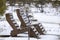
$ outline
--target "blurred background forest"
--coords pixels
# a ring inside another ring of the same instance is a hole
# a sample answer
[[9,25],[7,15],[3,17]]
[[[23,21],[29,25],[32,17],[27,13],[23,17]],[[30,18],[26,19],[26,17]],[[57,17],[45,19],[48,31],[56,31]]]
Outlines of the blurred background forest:
[[[60,0],[4,0],[0,0],[0,15],[3,15],[5,11],[5,10],[7,7],[6,6],[6,2],[9,1],[9,2],[11,6],[15,5],[15,3],[21,4],[20,3],[26,4],[25,3],[29,4],[32,3],[36,3],[35,6],[38,7],[38,4],[44,5],[46,3],[52,3],[53,7],[57,7],[60,6]],[[42,6],[41,7],[42,9]]]

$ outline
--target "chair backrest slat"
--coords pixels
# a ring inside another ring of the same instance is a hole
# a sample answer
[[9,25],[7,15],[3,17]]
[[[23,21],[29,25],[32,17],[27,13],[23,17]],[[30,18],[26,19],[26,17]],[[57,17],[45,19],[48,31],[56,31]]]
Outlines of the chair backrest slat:
[[10,25],[13,29],[14,30],[15,30],[17,29],[17,25],[19,27],[13,18],[11,14],[10,16],[10,13],[7,13],[6,15],[6,19]]

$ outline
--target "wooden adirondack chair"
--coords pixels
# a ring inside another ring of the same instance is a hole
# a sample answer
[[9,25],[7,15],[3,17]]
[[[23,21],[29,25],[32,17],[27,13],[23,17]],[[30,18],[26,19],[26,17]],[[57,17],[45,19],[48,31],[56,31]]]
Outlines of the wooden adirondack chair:
[[[17,29],[19,27],[15,21],[10,13],[9,13],[7,14],[6,15],[6,19],[13,29],[11,32],[11,36],[15,37],[16,35],[17,37],[17,34],[26,32],[27,31],[29,32],[27,33],[31,36],[29,37],[34,37],[38,38],[38,31],[37,33],[36,28],[34,31],[34,27],[33,25],[30,29],[30,27],[25,27],[24,25],[24,28],[19,29],[21,28]],[[28,30],[31,29],[30,31]],[[30,32],[31,30],[31,34]],[[22,22],[23,22],[23,21],[22,20]],[[26,24],[25,23],[25,25],[26,25]]]
[[[11,13],[7,13],[6,15],[6,19],[10,25],[13,29],[11,32],[11,36],[17,36],[17,35],[19,32],[22,33],[26,31],[27,29],[28,28],[22,29],[20,29],[18,25],[14,19],[13,18],[12,14]],[[18,31],[18,32],[17,33],[17,31]]]
[[[16,10],[17,14],[18,17],[21,22],[21,28],[23,28],[28,27],[25,25],[29,23],[30,22],[26,20],[24,23],[24,20],[30,17],[34,17],[30,15],[27,17],[26,18],[23,12],[23,10],[21,14],[19,9],[18,9]],[[36,24],[30,24],[33,25],[36,30],[36,32],[37,30],[39,34],[40,32],[40,35],[43,35],[45,30],[42,25],[43,24],[40,23]],[[33,35],[33,34],[30,30],[30,34],[32,35],[29,36]],[[24,19],[23,21],[22,15],[24,15]],[[34,20],[32,21],[36,21],[38,20]],[[27,22],[26,23],[26,21],[27,21]],[[29,25],[28,24],[28,26],[29,26]]]

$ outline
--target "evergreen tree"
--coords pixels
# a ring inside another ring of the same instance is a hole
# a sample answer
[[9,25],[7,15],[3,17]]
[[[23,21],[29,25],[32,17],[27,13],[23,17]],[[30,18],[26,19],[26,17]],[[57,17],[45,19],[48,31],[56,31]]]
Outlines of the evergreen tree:
[[0,15],[3,15],[6,8],[6,0],[0,0]]
[[60,1],[56,0],[57,1],[52,2],[53,7],[57,7],[60,6]]

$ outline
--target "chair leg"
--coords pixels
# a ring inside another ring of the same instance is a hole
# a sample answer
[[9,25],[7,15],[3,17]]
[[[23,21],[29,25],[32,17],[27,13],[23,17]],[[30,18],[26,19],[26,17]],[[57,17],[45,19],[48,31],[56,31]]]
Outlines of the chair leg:
[[11,34],[12,37],[17,37],[17,31],[16,30],[12,30],[10,34]]
[[29,37],[31,37],[38,38],[38,37],[35,33],[30,27],[28,31]]

